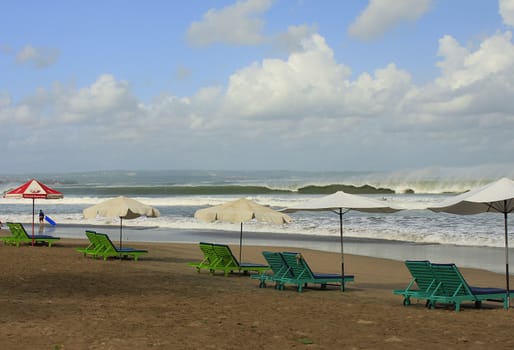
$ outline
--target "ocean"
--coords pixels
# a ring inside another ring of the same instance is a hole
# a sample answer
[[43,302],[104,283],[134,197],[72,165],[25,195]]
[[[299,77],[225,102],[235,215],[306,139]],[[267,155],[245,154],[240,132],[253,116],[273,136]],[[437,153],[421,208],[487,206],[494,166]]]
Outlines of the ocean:
[[[504,224],[502,215],[492,213],[466,216],[436,213],[423,209],[449,197],[504,176],[514,177],[512,173],[492,174],[478,174],[468,171],[454,171],[446,175],[441,171],[418,171],[389,173],[363,172],[233,171],[171,171],[100,171],[80,173],[0,175],[0,191],[4,192],[18,186],[31,178],[35,178],[63,193],[65,198],[57,200],[35,200],[35,211],[41,209],[58,224],[55,228],[47,223],[43,229],[46,234],[58,233],[60,237],[84,238],[84,228],[94,226],[112,235],[119,233],[119,218],[83,219],[82,210],[107,198],[122,195],[131,197],[161,210],[161,217],[124,220],[124,239],[137,241],[196,242],[205,239],[217,239],[222,242],[235,243],[239,238],[239,224],[205,223],[197,221],[193,216],[196,210],[242,197],[279,209],[298,204],[308,199],[343,190],[371,197],[407,209],[393,214],[368,214],[350,210],[344,216],[345,251],[373,256],[405,258],[405,254],[393,249],[400,243],[410,251],[433,256],[453,246],[452,256],[458,249],[464,260],[478,248],[486,248],[493,253],[504,246]],[[291,224],[275,225],[250,221],[244,224],[245,242],[263,245],[281,243],[315,248],[338,251],[339,219],[333,212],[297,212],[289,215],[294,219]],[[29,226],[32,221],[32,201],[25,199],[11,199],[1,198],[0,203],[0,222],[21,222]],[[259,233],[268,233],[267,239],[259,238]],[[359,242],[367,242],[366,248]]]

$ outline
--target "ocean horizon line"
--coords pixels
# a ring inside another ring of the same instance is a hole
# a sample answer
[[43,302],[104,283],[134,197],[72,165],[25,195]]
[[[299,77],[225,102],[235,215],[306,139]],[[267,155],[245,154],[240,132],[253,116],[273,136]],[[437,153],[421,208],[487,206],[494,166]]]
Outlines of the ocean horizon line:
[[110,170],[102,171],[42,173],[0,175],[0,191],[6,191],[32,178],[36,178],[46,184],[68,193],[81,195],[96,194],[103,196],[128,195],[163,195],[272,194],[276,193],[293,194],[327,194],[341,190],[349,193],[360,194],[457,194],[506,176],[514,177],[514,166],[506,165],[489,168],[479,167],[447,169],[433,168],[386,172],[376,171],[308,171],[272,170],[239,171],[235,170]]

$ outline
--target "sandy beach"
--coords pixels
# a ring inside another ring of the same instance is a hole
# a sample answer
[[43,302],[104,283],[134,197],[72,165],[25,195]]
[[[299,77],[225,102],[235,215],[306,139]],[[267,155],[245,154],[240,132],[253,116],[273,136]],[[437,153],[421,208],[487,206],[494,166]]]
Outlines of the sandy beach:
[[[474,309],[471,303],[464,305],[460,313],[443,306],[431,311],[421,302],[405,307],[400,296],[393,295],[391,290],[405,287],[411,277],[401,261],[346,254],[346,271],[355,275],[355,282],[348,285],[344,293],[334,286],[324,290],[314,287],[298,294],[292,286],[281,292],[271,288],[258,288],[258,282],[245,275],[234,274],[227,277],[198,272],[186,263],[200,260],[202,256],[197,244],[130,242],[130,246],[148,249],[150,253],[138,261],[116,260],[103,261],[82,256],[75,248],[85,246],[87,241],[79,239],[63,239],[53,247],[0,246],[0,259],[2,263],[0,297],[2,326],[0,332],[0,349],[302,349],[482,349],[487,346],[499,349],[514,348],[512,333],[512,310],[505,311],[499,303],[484,303],[483,309]],[[298,248],[293,249],[303,254],[315,271],[339,273],[340,259],[338,254]],[[504,286],[504,275],[476,269],[462,268],[462,272],[470,283],[479,286]],[[265,263],[261,253],[264,247],[244,246],[246,261]],[[286,247],[265,248],[275,251],[292,250]],[[238,254],[238,246],[231,245],[234,253]]]

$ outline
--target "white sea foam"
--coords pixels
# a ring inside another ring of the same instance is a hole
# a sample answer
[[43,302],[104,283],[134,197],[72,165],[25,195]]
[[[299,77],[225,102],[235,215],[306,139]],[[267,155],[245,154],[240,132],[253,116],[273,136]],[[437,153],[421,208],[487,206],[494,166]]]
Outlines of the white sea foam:
[[[240,225],[198,222],[193,216],[197,209],[219,204],[242,197],[279,209],[296,205],[308,199],[321,196],[295,193],[296,192],[256,194],[218,194],[202,193],[193,195],[161,194],[149,194],[139,187],[163,186],[170,183],[195,187],[206,184],[253,185],[262,187],[295,189],[310,184],[370,185],[394,189],[398,194],[376,194],[368,196],[384,201],[390,205],[410,209],[393,214],[363,214],[352,211],[344,215],[344,237],[384,239],[423,243],[451,244],[500,247],[504,245],[503,234],[503,219],[500,215],[490,214],[463,216],[433,213],[423,209],[441,201],[451,195],[444,192],[461,192],[501,176],[514,177],[512,166],[490,168],[480,167],[469,169],[445,169],[435,168],[389,173],[332,173],[326,174],[304,173],[260,173],[256,175],[249,173],[228,174],[204,172],[192,178],[190,173],[146,173],[140,176],[138,172],[107,173],[61,175],[70,184],[64,186],[64,198],[57,200],[35,200],[36,210],[42,209],[59,224],[88,225],[119,225],[119,218],[84,219],[81,213],[83,209],[115,195],[118,190],[144,203],[158,208],[162,215],[158,218],[140,218],[132,220],[124,220],[124,224],[137,227],[156,226],[165,230],[219,230],[238,231]],[[244,223],[245,231],[328,236],[339,236],[339,217],[331,212],[298,212],[291,215],[294,221],[288,225],[272,225],[255,222]],[[1,198],[0,203],[0,221],[32,223],[32,201],[28,199],[17,199]],[[16,187],[23,181],[2,180],[0,176],[0,188],[6,190]],[[416,194],[401,194],[406,189],[413,189]],[[143,193],[131,194],[132,188]],[[107,188],[107,195],[97,191]]]

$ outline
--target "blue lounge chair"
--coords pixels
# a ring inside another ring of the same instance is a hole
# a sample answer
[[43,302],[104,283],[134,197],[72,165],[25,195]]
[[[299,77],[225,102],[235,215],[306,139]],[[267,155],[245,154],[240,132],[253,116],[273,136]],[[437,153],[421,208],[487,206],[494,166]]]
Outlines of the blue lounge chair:
[[438,284],[430,296],[430,308],[435,308],[437,302],[452,304],[455,306],[455,311],[460,311],[461,302],[470,301],[474,302],[477,308],[481,307],[482,301],[493,301],[502,302],[504,309],[508,309],[509,305],[508,293],[506,289],[498,288],[485,288],[470,286],[465,279],[455,264],[435,264],[431,264],[433,272]]
[[293,277],[287,277],[281,278],[281,283],[284,284],[288,283],[297,285],[297,292],[302,292],[304,287],[306,287],[309,283],[321,285],[321,289],[325,289],[328,284],[337,284],[341,286],[345,283],[354,281],[354,275],[349,275],[341,276],[341,274],[314,273],[309,266],[301,254],[287,252],[281,253],[281,254],[285,262],[288,266]]
[[426,305],[428,305],[430,298],[430,296],[437,286],[438,285],[432,269],[430,261],[426,260],[417,261],[413,260],[406,260],[405,264],[412,277],[411,281],[405,289],[393,290],[393,294],[404,296],[403,305],[411,305],[411,298],[422,299],[427,300]]
[[275,282],[275,289],[283,289],[282,279],[287,278],[292,278],[293,276],[281,253],[275,252],[263,251],[262,253],[266,261],[271,269],[271,273],[263,273],[256,275],[251,276],[252,279],[256,279],[260,281],[259,286],[261,288],[266,288],[266,282],[269,281]]

